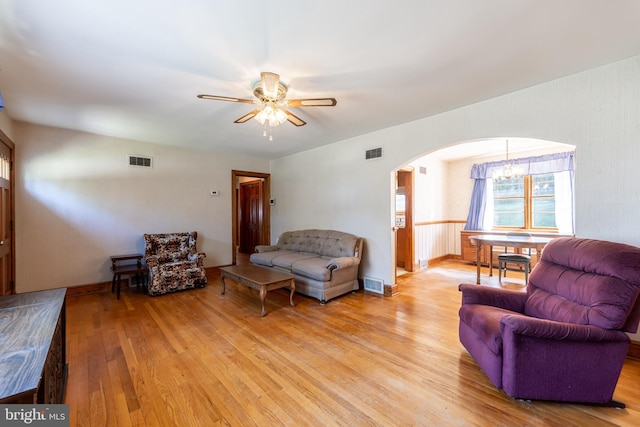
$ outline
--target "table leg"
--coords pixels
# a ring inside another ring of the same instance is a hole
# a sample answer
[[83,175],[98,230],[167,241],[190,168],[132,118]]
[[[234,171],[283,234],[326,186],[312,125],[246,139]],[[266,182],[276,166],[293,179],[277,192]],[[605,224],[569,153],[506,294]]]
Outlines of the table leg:
[[492,269],[493,251],[493,247],[494,246],[490,245],[489,258],[489,276],[492,277]]
[[223,295],[225,294],[225,289],[226,287],[225,276],[223,272],[221,276],[222,287],[221,292],[220,294]]
[[477,267],[477,282],[476,282],[479,286],[480,282],[481,264],[481,249],[482,245],[480,241],[476,241],[477,253],[476,265]]
[[121,275],[118,275],[117,280],[117,288],[116,290],[117,298],[119,301],[120,296],[121,282]]
[[291,279],[290,290],[291,288],[290,299],[290,305],[293,307],[295,305],[293,301],[293,297],[295,290],[295,284],[294,279]]
[[265,316],[265,307],[264,305],[266,297],[267,291],[266,286],[261,286],[260,290],[261,310],[261,316]]

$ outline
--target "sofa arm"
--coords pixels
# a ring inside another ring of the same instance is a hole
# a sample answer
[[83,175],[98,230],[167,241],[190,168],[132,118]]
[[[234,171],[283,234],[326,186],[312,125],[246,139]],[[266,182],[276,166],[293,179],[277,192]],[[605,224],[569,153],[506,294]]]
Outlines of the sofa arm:
[[628,342],[629,338],[624,332],[617,330],[609,330],[591,325],[583,325],[560,322],[514,314],[515,315],[506,315],[501,318],[500,323],[501,333],[503,337],[508,334],[525,336],[542,339],[564,341],[601,342]]
[[150,255],[145,257],[145,262],[149,268],[155,267],[159,265],[159,256],[155,255]]
[[501,308],[519,313],[523,313],[525,304],[528,295],[524,292],[467,284],[460,284],[459,289],[462,293],[462,304],[478,304],[491,306]]
[[332,271],[337,269],[349,267],[359,265],[360,261],[360,258],[354,257],[340,257],[329,260],[327,264],[327,268]]
[[275,245],[257,245],[255,248],[255,252],[259,253],[264,252],[268,252],[277,251],[278,249],[279,248]]
[[187,257],[188,261],[196,261],[198,266],[202,267],[206,254],[201,252],[199,253],[193,254],[189,254]]

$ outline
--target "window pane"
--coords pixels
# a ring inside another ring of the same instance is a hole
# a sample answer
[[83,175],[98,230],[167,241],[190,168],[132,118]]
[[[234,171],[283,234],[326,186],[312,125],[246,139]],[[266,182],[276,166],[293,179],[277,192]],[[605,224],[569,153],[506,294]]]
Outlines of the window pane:
[[506,197],[524,197],[524,177],[516,178],[501,180],[496,180],[494,183],[494,198],[496,199]]
[[509,227],[524,227],[524,213],[525,205],[524,194],[525,184],[524,177],[499,180],[494,181],[494,226],[500,227],[504,226]]
[[520,214],[516,213],[495,213],[494,222],[495,226],[521,227],[525,226],[524,225],[524,216],[521,212]]
[[524,227],[524,198],[509,198],[507,199],[496,199],[494,202],[494,225],[499,226],[511,226]]
[[555,198],[551,197],[547,197],[543,198],[539,198],[533,199],[533,227],[549,227],[556,228],[555,215]]
[[534,213],[533,218],[534,223],[534,227],[551,228],[555,228],[556,226],[555,218],[555,214],[543,213]]
[[543,175],[532,175],[533,183],[533,197],[542,196],[553,196],[555,192],[554,183],[554,174],[545,174]]

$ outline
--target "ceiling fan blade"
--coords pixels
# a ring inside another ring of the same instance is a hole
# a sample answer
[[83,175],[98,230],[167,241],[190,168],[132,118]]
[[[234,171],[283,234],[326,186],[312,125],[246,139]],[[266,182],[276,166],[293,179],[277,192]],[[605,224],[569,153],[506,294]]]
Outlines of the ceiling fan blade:
[[263,93],[267,98],[276,99],[278,98],[278,88],[280,76],[277,74],[269,72],[261,72],[261,76]]
[[202,99],[217,100],[221,101],[238,102],[243,103],[256,104],[257,102],[253,100],[245,99],[230,97],[211,95],[204,94],[200,94],[196,96]]
[[284,111],[287,115],[287,120],[293,124],[298,127],[303,126],[307,123],[301,119],[290,112],[286,110],[281,110]]
[[257,109],[250,112],[245,115],[234,121],[234,123],[244,123],[256,116],[261,110],[259,109]]
[[297,107],[320,106],[334,106],[338,103],[335,98],[319,98],[315,99],[296,99],[287,101],[287,106],[292,107]]

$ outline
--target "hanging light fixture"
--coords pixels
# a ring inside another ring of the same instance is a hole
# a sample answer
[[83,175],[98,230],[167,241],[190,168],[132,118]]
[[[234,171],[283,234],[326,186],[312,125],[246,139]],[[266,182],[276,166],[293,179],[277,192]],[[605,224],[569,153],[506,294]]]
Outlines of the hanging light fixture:
[[279,79],[279,75],[268,72],[262,72],[260,80],[254,83],[254,95],[265,105],[254,117],[260,124],[264,125],[263,136],[269,136],[269,140],[273,140],[272,132],[272,128],[281,124],[288,120],[288,116],[286,112],[277,106],[285,99],[287,88]]
[[506,158],[504,167],[495,171],[493,178],[495,180],[507,180],[522,177],[524,173],[521,167],[512,164],[509,159],[509,144],[507,138],[506,143]]
[[288,117],[286,113],[282,109],[278,108],[277,104],[274,102],[267,102],[263,108],[254,117],[260,124],[264,125],[263,136],[269,136],[269,140],[272,141],[273,139],[272,132],[272,128],[287,121]]

